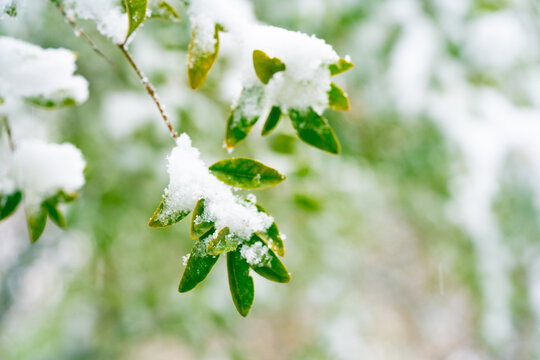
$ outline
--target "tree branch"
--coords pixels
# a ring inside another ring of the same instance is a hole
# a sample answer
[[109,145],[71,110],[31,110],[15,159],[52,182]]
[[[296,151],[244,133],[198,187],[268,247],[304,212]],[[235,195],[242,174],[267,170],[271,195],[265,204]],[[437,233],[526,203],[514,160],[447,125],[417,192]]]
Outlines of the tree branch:
[[125,45],[119,44],[118,46],[130,64],[137,74],[149,94],[152,98],[156,105],[165,123],[168,128],[171,135],[175,140],[178,136],[178,133],[176,132],[169,119],[165,111],[164,107],[161,103],[154,87],[148,80],[148,79],[137,65]]

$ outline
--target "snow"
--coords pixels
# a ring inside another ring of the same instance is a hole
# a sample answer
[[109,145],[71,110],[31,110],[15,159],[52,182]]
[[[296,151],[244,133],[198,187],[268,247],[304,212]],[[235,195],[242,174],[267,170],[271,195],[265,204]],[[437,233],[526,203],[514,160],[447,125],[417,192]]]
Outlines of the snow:
[[123,8],[120,6],[121,2],[116,0],[94,0],[90,1],[86,0],[65,0],[65,6],[79,18],[92,20],[96,22],[98,30],[104,35],[108,37],[117,44],[123,43],[127,35],[129,24],[129,19]]
[[0,97],[6,99],[14,97],[30,98],[35,97],[42,97],[55,100],[72,99],[77,103],[84,102],[88,97],[88,83],[81,75],[74,75],[76,68],[75,62],[76,58],[74,53],[65,49],[44,49],[32,44],[8,37],[0,37]]
[[69,143],[59,144],[49,143],[39,140],[28,139],[20,142],[12,156],[8,177],[14,181],[16,189],[22,190],[26,205],[38,205],[44,200],[62,191],[68,194],[72,194],[81,188],[85,182],[83,172],[86,166],[81,151]]
[[257,210],[256,206],[233,193],[233,188],[225,184],[212,175],[200,157],[200,153],[196,148],[192,147],[191,140],[187,134],[183,133],[177,140],[177,145],[168,157],[168,172],[171,180],[165,191],[165,199],[163,217],[167,218],[172,213],[183,211],[191,211],[199,199],[205,199],[205,211],[202,217],[214,221],[216,229],[228,227],[231,233],[245,240],[249,239],[254,232],[264,232],[274,221],[272,217]]
[[268,252],[269,248],[261,242],[257,242],[252,245],[242,245],[240,252],[242,257],[246,260],[248,264],[257,266],[263,265],[268,256]]

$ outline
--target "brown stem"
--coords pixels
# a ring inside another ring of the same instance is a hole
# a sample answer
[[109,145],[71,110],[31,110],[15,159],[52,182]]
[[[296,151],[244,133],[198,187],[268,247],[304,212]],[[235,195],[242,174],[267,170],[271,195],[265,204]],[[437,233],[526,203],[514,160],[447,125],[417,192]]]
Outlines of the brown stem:
[[89,37],[78,25],[74,19],[67,13],[61,4],[55,1],[52,1],[55,5],[64,18],[67,23],[73,28],[76,34],[81,36],[91,47],[93,50],[95,52],[103,58],[110,64],[116,68],[116,64],[105,55]]
[[168,128],[171,135],[175,140],[178,136],[166,113],[164,108],[159,99],[155,89],[153,85],[149,82],[147,78],[142,71],[137,65],[125,45],[119,44],[118,46],[130,64],[137,74],[149,94],[152,98],[156,105],[165,123]]
[[2,115],[2,119],[6,133],[8,141],[8,144],[12,152],[15,151],[15,144],[12,136],[11,129],[9,124],[8,119],[6,115]]

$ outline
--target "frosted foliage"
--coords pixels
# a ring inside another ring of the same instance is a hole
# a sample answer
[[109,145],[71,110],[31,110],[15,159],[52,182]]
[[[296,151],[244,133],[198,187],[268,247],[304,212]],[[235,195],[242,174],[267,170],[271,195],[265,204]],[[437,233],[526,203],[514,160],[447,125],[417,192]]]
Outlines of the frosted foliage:
[[258,81],[254,72],[252,54],[254,50],[261,50],[271,57],[278,57],[286,66],[286,70],[275,74],[265,87],[265,98],[263,102],[264,108],[267,112],[272,105],[280,105],[285,112],[290,108],[302,110],[312,107],[320,113],[328,107],[328,92],[330,88],[330,72],[327,65],[335,63],[339,60],[339,56],[325,41],[309,35],[272,26],[261,25],[253,18],[253,12],[249,3],[242,0],[201,0],[193,2],[190,8],[190,18],[199,35],[201,31],[205,32],[204,38],[200,40],[210,53],[213,49],[214,24],[220,24],[225,28],[228,36],[223,36],[239,47],[238,51],[234,51],[236,61],[240,60],[242,64],[242,73],[244,86],[251,86]]
[[265,231],[273,222],[273,218],[265,213],[259,212],[254,204],[245,201],[234,194],[231,187],[221,182],[209,172],[208,168],[200,158],[200,153],[196,148],[192,147],[191,140],[188,135],[184,133],[177,140],[177,145],[172,151],[168,158],[168,171],[170,178],[170,183],[165,191],[164,216],[168,217],[167,213],[174,213],[192,210],[196,203],[201,198],[205,200],[205,209],[204,218],[214,221],[217,229],[228,227],[231,233],[247,240],[255,232]]
[[11,16],[11,12],[13,11],[17,12],[23,2],[24,1],[18,0],[0,0],[0,19],[1,19],[9,12]]
[[241,256],[245,259],[248,264],[253,265],[263,265],[268,256],[268,252],[269,248],[260,242],[258,242],[250,246],[248,245],[243,245],[240,251],[241,252]]
[[13,97],[36,97],[43,96],[49,99],[73,99],[76,103],[84,102],[88,97],[88,83],[81,75],[74,75],[76,68],[75,62],[76,57],[71,51],[64,49],[43,49],[34,45],[8,37],[0,37],[0,97],[6,98]]
[[127,35],[129,24],[128,17],[124,10],[121,6],[121,2],[117,0],[66,0],[66,6],[80,18],[92,20],[96,22],[98,30],[104,35],[112,39],[112,41],[118,44],[123,43]]
[[26,204],[35,205],[47,198],[55,195],[60,191],[70,194],[74,193],[85,184],[83,173],[86,164],[79,149],[69,143],[59,144],[48,143],[38,140],[25,140],[19,143],[12,157],[10,170],[8,175],[14,182],[16,187],[23,192]]

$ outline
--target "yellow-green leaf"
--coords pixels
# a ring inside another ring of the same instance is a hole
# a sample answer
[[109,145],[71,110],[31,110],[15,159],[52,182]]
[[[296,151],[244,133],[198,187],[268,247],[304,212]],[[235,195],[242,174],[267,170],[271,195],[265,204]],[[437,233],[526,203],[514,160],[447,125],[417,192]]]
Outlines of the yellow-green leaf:
[[59,227],[64,228],[66,227],[66,223],[65,218],[61,211],[58,209],[57,204],[45,201],[43,204],[44,209],[46,210],[49,215],[49,216],[54,223],[56,223]]
[[200,35],[196,26],[192,32],[192,37],[188,51],[188,76],[190,87],[193,89],[197,89],[201,87],[205,81],[218,55],[219,47],[219,30],[222,28],[217,24],[215,25],[214,40],[215,41],[213,51],[209,52],[201,48],[200,44],[208,40],[198,38]]
[[285,64],[279,59],[275,57],[271,58],[264,52],[260,50],[253,50],[253,63],[256,74],[259,79],[262,83],[267,84],[274,74],[281,71],[284,71],[286,68]]
[[33,243],[37,241],[43,232],[46,224],[47,214],[46,210],[40,205],[38,206],[34,206],[26,207],[26,216],[29,233],[31,242]]
[[277,125],[280,119],[281,115],[281,108],[278,106],[273,106],[264,125],[262,130],[261,135],[264,136],[270,133]]
[[180,16],[174,7],[166,1],[160,1],[157,3],[152,4],[151,9],[151,18],[155,18],[175,22],[180,22],[181,20]]
[[12,194],[8,195],[4,195],[0,194],[0,220],[4,219],[11,215],[16,209],[20,202],[22,198],[22,193],[19,191],[17,191]]
[[190,254],[181,280],[179,286],[179,292],[182,293],[192,290],[196,286],[205,279],[218,259],[218,256],[209,255],[206,251],[206,244],[207,238],[212,236],[213,231],[210,231],[197,240]]
[[340,58],[338,62],[334,64],[330,64],[329,67],[331,75],[332,76],[334,76],[342,73],[352,68],[355,65],[351,62],[346,60],[347,59]]
[[130,36],[143,22],[145,20],[147,7],[147,0],[125,0],[125,4],[129,22],[129,26],[127,35],[124,44]]
[[252,159],[240,157],[225,159],[212,164],[209,168],[212,174],[225,183],[231,186],[238,188],[250,190],[259,190],[275,186],[285,180],[286,176],[260,162]]
[[329,108],[336,110],[343,110],[348,111],[350,107],[349,101],[345,92],[332,82],[331,84],[331,88],[328,93],[329,99]]
[[322,116],[318,114],[311,108],[306,111],[300,111],[291,109],[289,112],[289,116],[296,131],[300,139],[306,143],[333,154],[339,154],[340,150],[340,146],[337,138],[333,130],[326,119]]
[[190,210],[174,210],[166,208],[166,197],[164,197],[154,213],[148,224],[151,228],[160,228],[169,226],[174,224],[178,222],[187,216],[190,212]]
[[190,230],[190,235],[192,239],[197,239],[208,232],[214,226],[214,222],[206,219],[204,213],[204,199],[200,199],[196,204],[194,209],[192,215]]
[[238,249],[227,253],[227,263],[229,286],[233,301],[237,310],[243,317],[247,316],[254,300],[254,285],[253,280],[249,273],[249,266],[245,259],[241,255]]
[[216,237],[211,239],[208,246],[207,251],[208,255],[218,255],[223,254],[236,249],[238,246],[240,239],[230,233],[229,229],[230,228],[226,227],[219,231]]

